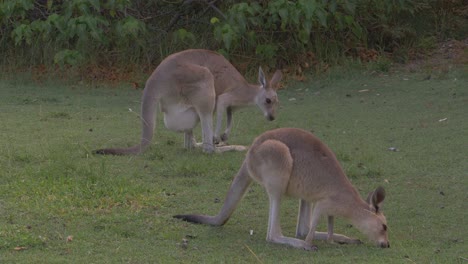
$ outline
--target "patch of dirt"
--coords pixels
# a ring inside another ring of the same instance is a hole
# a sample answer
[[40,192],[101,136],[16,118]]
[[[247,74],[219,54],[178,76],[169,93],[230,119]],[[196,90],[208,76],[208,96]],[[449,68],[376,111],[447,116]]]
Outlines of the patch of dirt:
[[411,72],[415,72],[424,69],[428,69],[432,71],[441,72],[447,71],[456,66],[464,65],[468,65],[468,38],[462,40],[449,40],[439,43],[436,49],[426,55],[418,55],[406,65],[406,69]]

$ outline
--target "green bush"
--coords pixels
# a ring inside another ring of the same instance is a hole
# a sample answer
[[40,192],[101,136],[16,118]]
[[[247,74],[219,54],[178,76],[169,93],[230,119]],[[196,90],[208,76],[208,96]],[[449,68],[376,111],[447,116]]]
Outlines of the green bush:
[[3,65],[33,65],[42,64],[75,65],[92,64],[105,65],[154,64],[170,53],[187,48],[205,48],[217,50],[228,56],[233,54],[254,57],[263,64],[294,63],[307,52],[313,52],[320,61],[335,62],[348,55],[355,55],[359,50],[372,49],[389,52],[405,53],[408,48],[425,46],[419,41],[433,38],[462,37],[467,30],[467,10],[462,0],[407,0],[391,1],[369,0],[318,0],[204,1],[177,0],[172,1],[115,0],[111,1],[95,0],[50,1],[46,0],[5,0],[0,3],[0,55],[4,60]]
[[[106,57],[112,56],[106,51],[128,49],[130,43],[133,49],[141,49],[144,45],[142,40],[147,32],[146,25],[140,20],[127,13],[126,10],[130,4],[129,0],[110,1],[88,0],[58,1],[35,1],[31,0],[13,1],[4,1],[0,4],[2,27],[2,33],[10,33],[11,38],[14,42],[14,48],[25,52],[13,56],[34,55],[32,63],[46,63],[52,60],[59,64],[79,64],[80,62],[99,61],[94,55],[100,53]],[[51,51],[54,55],[49,57]]]

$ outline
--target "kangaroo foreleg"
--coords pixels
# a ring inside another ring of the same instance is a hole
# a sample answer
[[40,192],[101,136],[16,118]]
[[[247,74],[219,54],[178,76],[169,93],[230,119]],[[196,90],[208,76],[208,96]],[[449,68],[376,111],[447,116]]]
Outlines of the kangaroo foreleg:
[[231,107],[227,107],[226,112],[227,120],[226,129],[223,134],[222,134],[220,139],[221,139],[222,142],[227,142],[232,126],[232,109]]
[[[331,243],[348,244],[359,244],[362,242],[358,239],[350,238],[344,235],[334,233],[334,216],[329,215],[328,218],[326,238],[327,242]],[[322,235],[318,233],[321,233],[316,231],[315,235],[315,239],[319,240],[320,239]]]
[[302,199],[300,201],[299,210],[296,229],[296,238],[305,238],[309,232],[311,215],[312,209],[312,204]]
[[322,213],[322,204],[319,202],[315,204],[312,214],[311,223],[309,233],[306,238],[306,242],[314,240],[325,240],[331,242],[335,242],[341,244],[360,244],[361,242],[357,239],[350,238],[346,236],[339,234],[333,234],[333,224],[334,220],[333,216],[328,216],[328,228],[327,232],[319,232],[315,231],[321,215]]
[[184,134],[184,148],[189,149],[191,149],[197,146],[197,144],[193,135],[193,131],[191,130],[189,131],[185,131]]
[[315,238],[316,228],[320,219],[320,217],[322,213],[322,205],[320,202],[316,202],[312,211],[312,215],[311,216],[309,232],[305,239],[306,242],[308,243],[312,243],[312,242]]
[[228,107],[226,102],[229,100],[229,94],[222,94],[217,98],[216,105],[216,123],[214,131],[214,140],[215,144],[221,143],[220,142],[220,133],[222,125],[223,116],[224,112],[228,113],[227,112]]
[[329,240],[329,237],[328,232],[315,232],[314,236],[314,240],[319,240],[326,241],[334,243],[343,244],[361,244],[362,242],[358,239],[351,238],[341,234],[333,234],[331,240]]
[[328,242],[332,242],[333,238],[334,230],[334,217],[329,215],[327,218],[327,240]]

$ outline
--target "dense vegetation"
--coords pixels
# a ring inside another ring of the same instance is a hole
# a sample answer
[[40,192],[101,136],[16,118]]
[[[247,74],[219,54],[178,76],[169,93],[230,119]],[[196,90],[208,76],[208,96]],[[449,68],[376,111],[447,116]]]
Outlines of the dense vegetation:
[[369,0],[300,0],[296,1],[280,0],[267,1],[207,0],[146,1],[136,0],[77,0],[63,1],[41,0],[5,0],[0,2],[0,55],[3,59],[2,65],[16,66],[35,65],[99,65],[108,66],[153,65],[169,54],[185,48],[207,48],[219,51],[232,58],[240,55],[247,64],[252,60],[258,60],[273,67],[286,64],[303,63],[304,57],[314,61],[335,62],[346,56],[354,56],[364,60],[369,60],[382,53],[391,54],[395,60],[405,61],[411,49],[430,49],[438,40],[446,38],[464,38],[468,33],[468,8],[464,0],[405,0],[391,1]]

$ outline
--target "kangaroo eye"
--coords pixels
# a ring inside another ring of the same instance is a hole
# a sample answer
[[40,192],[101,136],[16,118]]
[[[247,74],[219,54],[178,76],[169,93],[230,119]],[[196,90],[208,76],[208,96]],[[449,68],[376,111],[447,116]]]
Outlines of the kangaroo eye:
[[270,104],[272,102],[271,99],[267,98],[266,101],[267,104]]
[[387,225],[383,224],[383,230],[386,231],[387,231]]

